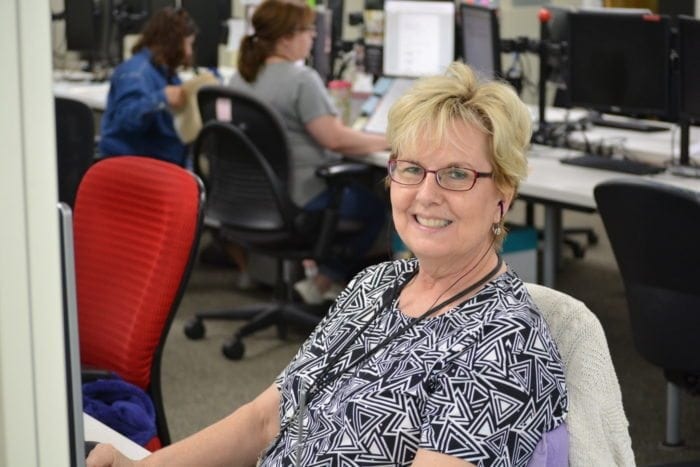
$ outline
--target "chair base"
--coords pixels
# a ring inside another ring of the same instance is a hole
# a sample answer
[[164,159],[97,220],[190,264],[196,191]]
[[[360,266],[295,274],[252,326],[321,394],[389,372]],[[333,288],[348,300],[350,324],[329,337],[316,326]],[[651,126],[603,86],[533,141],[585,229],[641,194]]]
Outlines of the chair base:
[[187,337],[194,340],[203,338],[206,332],[203,320],[247,321],[248,322],[222,344],[222,353],[228,360],[240,360],[245,355],[245,347],[242,341],[244,337],[271,326],[277,326],[278,337],[282,339],[286,338],[288,324],[294,324],[309,327],[315,326],[320,320],[323,315],[314,313],[312,309],[304,306],[286,302],[274,302],[270,303],[262,303],[239,309],[229,310],[220,310],[198,313],[185,324],[184,331]]

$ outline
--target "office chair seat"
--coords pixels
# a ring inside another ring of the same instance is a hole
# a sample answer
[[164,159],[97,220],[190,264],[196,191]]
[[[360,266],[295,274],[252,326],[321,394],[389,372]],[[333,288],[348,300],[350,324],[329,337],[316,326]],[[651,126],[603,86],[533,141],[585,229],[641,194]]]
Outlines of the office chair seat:
[[654,182],[636,179],[620,179],[602,183],[594,189],[595,199],[623,280],[635,348],[648,361],[664,370],[667,383],[667,412],[665,445],[678,446],[683,444],[680,434],[680,389],[685,388],[697,395],[700,391],[700,354],[697,350],[697,341],[700,334],[700,290],[696,282],[700,276],[700,251],[697,234],[700,230],[700,200],[696,193]]
[[75,202],[75,198],[81,179],[93,162],[95,157],[95,126],[92,110],[85,104],[75,99],[55,97],[55,106],[56,141],[59,200],[66,203],[72,208]]
[[99,161],[90,168],[84,177],[77,194],[74,221],[75,260],[81,360],[83,367],[111,372],[148,393],[154,403],[158,437],[149,447],[154,448],[170,443],[160,386],[160,366],[163,347],[174,315],[185,289],[197,247],[203,216],[204,192],[200,179],[174,164],[147,157],[130,156],[116,156]]

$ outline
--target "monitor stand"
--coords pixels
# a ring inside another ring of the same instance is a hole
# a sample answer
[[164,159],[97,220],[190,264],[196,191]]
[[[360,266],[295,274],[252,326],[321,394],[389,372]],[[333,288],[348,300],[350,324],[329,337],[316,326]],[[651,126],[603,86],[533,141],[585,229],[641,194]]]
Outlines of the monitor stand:
[[668,172],[674,175],[689,178],[700,178],[700,166],[691,165],[690,156],[690,121],[687,117],[682,116],[679,122],[680,132],[680,161],[675,165],[668,167]]
[[628,130],[642,132],[654,132],[669,131],[670,128],[666,126],[650,124],[650,123],[639,120],[619,120],[605,119],[602,115],[594,113],[590,115],[589,120],[595,126]]

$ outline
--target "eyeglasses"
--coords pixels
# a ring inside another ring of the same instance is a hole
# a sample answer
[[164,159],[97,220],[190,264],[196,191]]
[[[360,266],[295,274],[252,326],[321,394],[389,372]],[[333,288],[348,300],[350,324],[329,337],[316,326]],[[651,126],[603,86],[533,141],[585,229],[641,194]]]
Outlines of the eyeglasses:
[[445,189],[453,191],[467,191],[471,190],[479,178],[491,178],[494,172],[479,172],[473,169],[458,167],[447,167],[436,170],[429,170],[414,162],[403,160],[390,160],[388,164],[388,172],[392,181],[404,185],[419,185],[426,177],[427,172],[435,174],[438,185]]

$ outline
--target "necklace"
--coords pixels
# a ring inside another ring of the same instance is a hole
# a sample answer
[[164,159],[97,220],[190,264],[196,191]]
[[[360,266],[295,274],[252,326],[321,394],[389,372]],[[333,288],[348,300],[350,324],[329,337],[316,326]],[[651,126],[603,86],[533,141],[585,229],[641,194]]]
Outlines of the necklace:
[[[503,265],[503,259],[498,255],[498,261],[495,267],[485,275],[456,294],[437,304],[432,306],[421,315],[415,318],[386,338],[375,347],[336,372],[331,373],[331,369],[336,365],[346,352],[374,321],[379,313],[365,323],[345,345],[329,360],[321,374],[308,388],[304,386],[302,380],[299,392],[299,404],[294,412],[281,427],[276,440],[266,453],[273,452],[294,419],[298,418],[297,463],[299,460],[303,429],[302,425],[303,413],[307,404],[320,392],[339,378],[344,374],[368,360],[372,356],[385,347],[393,340],[399,337],[419,323],[447,305],[467,295],[482,286],[496,275]],[[401,287],[393,286],[391,299],[388,303],[393,304],[399,292],[417,273],[417,268]],[[437,298],[436,302],[463,277],[470,271],[466,272]]]

